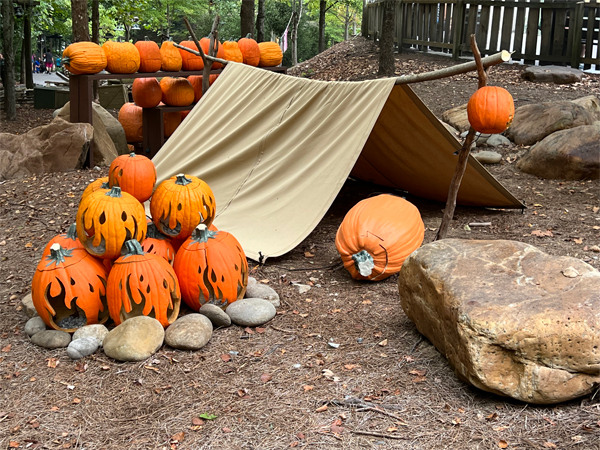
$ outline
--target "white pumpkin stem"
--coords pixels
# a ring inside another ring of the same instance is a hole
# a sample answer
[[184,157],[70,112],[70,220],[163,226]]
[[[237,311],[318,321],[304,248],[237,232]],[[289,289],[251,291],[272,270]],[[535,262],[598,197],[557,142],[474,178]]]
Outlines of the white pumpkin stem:
[[370,276],[375,266],[374,261],[371,255],[365,250],[361,250],[361,251],[352,255],[353,262],[356,268],[359,272],[361,276],[366,277]]

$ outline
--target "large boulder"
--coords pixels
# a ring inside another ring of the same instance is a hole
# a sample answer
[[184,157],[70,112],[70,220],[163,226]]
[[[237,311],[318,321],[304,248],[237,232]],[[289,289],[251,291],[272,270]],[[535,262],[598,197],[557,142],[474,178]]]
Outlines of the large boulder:
[[35,128],[22,135],[17,135],[6,133],[0,133],[0,180],[23,177],[49,172],[61,172],[82,168],[94,133],[93,127],[89,124],[82,123],[72,124],[58,118],[47,125]]
[[517,163],[517,168],[523,172],[532,174],[542,178],[551,179],[582,180],[600,178],[600,121],[594,124],[555,132],[533,146],[529,150]]
[[556,84],[570,84],[581,81],[583,76],[583,71],[568,67],[550,65],[552,66],[529,66],[521,73],[521,77],[526,80],[534,82],[548,82]]
[[406,259],[399,274],[399,286],[402,308],[417,327],[448,360],[460,378],[483,390],[537,404],[550,404],[566,401],[593,392],[600,380],[600,272],[576,258],[551,256],[530,245],[514,241],[478,241],[447,239],[423,245]]
[[514,118],[512,124],[506,132],[507,137],[517,144],[522,145],[533,145],[552,133],[562,130],[576,127],[584,125],[591,125],[594,121],[593,116],[583,107],[571,101],[559,101],[525,105],[516,109]]
[[572,102],[583,107],[591,114],[595,121],[600,121],[600,100],[597,96],[593,95],[588,96],[579,98]]
[[442,113],[442,121],[450,125],[455,129],[461,132],[468,131],[470,127],[470,124],[468,120],[467,109],[467,104],[465,103]]

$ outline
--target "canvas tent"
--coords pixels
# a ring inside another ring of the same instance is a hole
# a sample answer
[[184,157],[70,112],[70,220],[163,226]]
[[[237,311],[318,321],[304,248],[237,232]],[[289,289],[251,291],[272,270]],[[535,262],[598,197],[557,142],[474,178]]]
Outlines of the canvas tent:
[[[215,194],[217,206],[216,226],[233,234],[241,243],[247,256],[255,260],[284,254],[301,242],[317,225],[337,195],[349,174],[361,179],[409,191],[413,195],[445,202],[457,158],[453,153],[461,146],[407,86],[395,86],[393,78],[356,82],[324,82],[282,75],[240,64],[230,63],[205,95],[154,158],[159,182],[178,173],[195,175],[207,182]],[[521,204],[475,160],[471,157],[458,196],[458,204],[521,209]]]

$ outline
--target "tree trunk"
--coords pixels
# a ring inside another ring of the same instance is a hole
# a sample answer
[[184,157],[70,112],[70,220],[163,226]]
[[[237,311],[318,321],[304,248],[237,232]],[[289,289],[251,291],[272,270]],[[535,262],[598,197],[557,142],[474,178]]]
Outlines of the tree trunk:
[[249,34],[254,38],[254,0],[242,0],[240,13],[241,23],[241,36],[245,37]]
[[362,18],[361,23],[361,35],[366,38],[368,37],[368,21],[367,4],[367,0],[363,0]]
[[292,43],[292,65],[298,65],[297,51],[298,29],[299,23],[301,16],[302,12],[303,0],[298,0],[298,11],[296,11],[296,0],[293,0],[292,4],[293,14],[292,23],[293,25],[291,37]]
[[[92,0],[92,35],[91,39],[93,43],[99,44],[100,32],[100,25],[99,4],[99,0]],[[98,87],[99,85],[98,80],[94,80],[92,85],[93,93],[93,100],[99,102],[99,98]]]
[[16,120],[16,102],[15,79],[15,54],[13,45],[14,31],[14,14],[12,1],[2,1],[3,31],[3,36],[4,58],[5,63],[4,68],[4,108],[6,112],[6,119],[10,121]]
[[25,84],[25,76],[26,78],[25,69],[25,65],[27,58],[26,59],[25,48],[25,41],[23,38],[22,42],[20,58],[19,75],[19,83],[21,84]]
[[130,25],[125,25],[124,23],[124,27],[125,33],[124,40],[125,42],[129,42],[130,41],[131,27]]
[[89,32],[89,27],[88,22],[89,22],[87,6],[87,0],[71,0],[72,22],[73,42],[90,41]]
[[395,0],[384,0],[383,21],[381,36],[379,43],[379,66],[378,75],[383,76],[393,76],[395,71],[394,46],[394,42],[395,6]]
[[256,41],[260,43],[260,42],[264,42],[265,38],[264,33],[265,7],[265,0],[258,0],[258,6],[256,24]]
[[34,87],[32,72],[31,56],[32,54],[31,29],[31,17],[32,9],[27,5],[25,5],[24,28],[24,44],[25,58],[24,62],[25,66],[25,83],[27,89],[33,89]]
[[349,33],[350,19],[351,19],[349,11],[349,6],[347,3],[346,5],[345,19],[344,28],[344,39],[347,41],[349,38]]
[[325,21],[327,6],[326,0],[320,0],[319,7],[319,29],[318,50],[319,54],[325,50]]

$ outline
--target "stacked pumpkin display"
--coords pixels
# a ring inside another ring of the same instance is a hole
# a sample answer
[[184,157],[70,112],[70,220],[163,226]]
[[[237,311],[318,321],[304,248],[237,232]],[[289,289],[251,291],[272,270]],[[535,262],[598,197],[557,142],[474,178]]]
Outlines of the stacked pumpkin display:
[[[85,189],[80,202],[75,222],[66,234],[54,237],[46,246],[32,282],[32,299],[40,317],[50,328],[71,332],[84,325],[104,323],[110,318],[117,325],[132,317],[144,315],[154,317],[166,328],[177,319],[182,298],[191,309],[197,312],[204,303],[211,303],[225,309],[228,305],[244,296],[248,278],[248,265],[242,248],[233,236],[212,226],[216,208],[214,196],[209,186],[197,177],[181,174],[164,181],[154,191],[156,172],[153,162],[143,156],[132,153],[116,158],[111,165],[108,177],[94,181]],[[149,199],[152,220],[148,223],[142,203]]]

